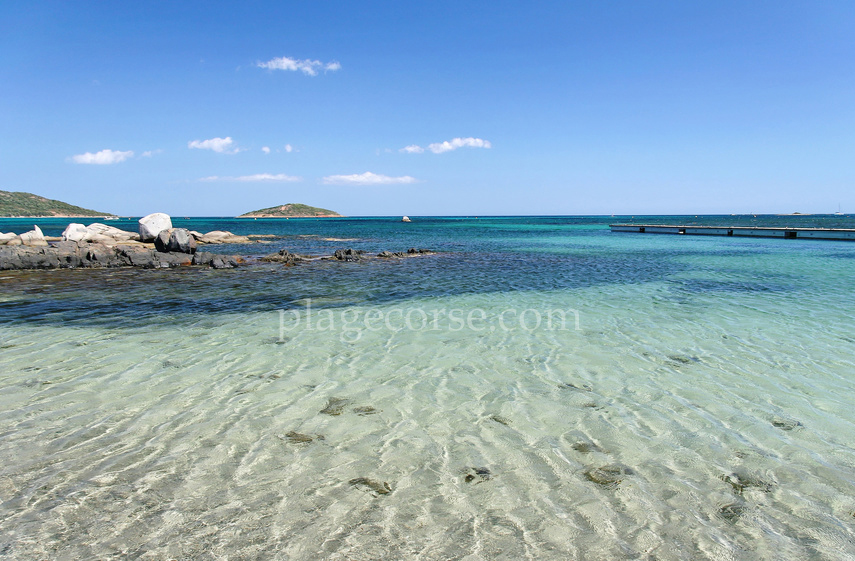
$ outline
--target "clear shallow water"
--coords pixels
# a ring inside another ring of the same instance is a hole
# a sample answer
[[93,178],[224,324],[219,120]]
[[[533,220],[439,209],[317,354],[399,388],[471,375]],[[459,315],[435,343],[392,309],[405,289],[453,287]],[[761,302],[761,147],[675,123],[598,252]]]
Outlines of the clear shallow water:
[[[64,558],[497,559],[849,559],[855,557],[855,413],[855,325],[852,320],[855,243],[610,234],[606,218],[422,220],[406,225],[387,220],[189,221],[189,227],[282,235],[271,244],[241,248],[260,255],[283,247],[307,253],[351,246],[370,250],[430,247],[447,253],[387,263],[321,263],[289,268],[265,265],[235,270],[17,272],[0,274],[0,502],[0,555],[18,559]],[[357,477],[390,483],[391,494],[349,483]],[[345,399],[340,415],[321,414],[332,398]]]

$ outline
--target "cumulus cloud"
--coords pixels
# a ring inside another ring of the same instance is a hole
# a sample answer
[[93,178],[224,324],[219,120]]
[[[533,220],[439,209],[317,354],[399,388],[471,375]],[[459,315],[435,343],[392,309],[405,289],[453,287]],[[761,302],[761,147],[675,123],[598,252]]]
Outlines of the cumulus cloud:
[[199,179],[199,181],[210,182],[220,181],[241,182],[298,182],[302,180],[302,177],[293,176],[289,176],[285,174],[276,174],[260,173],[262,174],[257,174],[233,177],[234,176],[211,176]]
[[462,147],[483,148],[491,148],[491,142],[478,138],[468,137],[466,138],[455,138],[450,141],[446,141],[439,143],[433,143],[428,146],[428,149],[437,154],[455,150]]
[[211,139],[200,141],[201,140],[196,140],[188,142],[188,148],[193,149],[204,149],[211,150],[218,153],[234,154],[240,151],[236,146],[232,138],[230,137],[222,138],[216,137]]
[[334,175],[323,177],[323,183],[327,184],[348,185],[373,185],[396,184],[405,184],[416,183],[418,180],[410,176],[392,177],[380,174],[375,174],[371,172],[366,172],[361,174],[341,175]]
[[269,147],[265,146],[260,149],[266,154],[270,154],[271,150]]
[[89,152],[82,154],[71,156],[70,160],[78,164],[90,164],[103,165],[119,163],[135,155],[133,151],[118,151],[107,149],[94,153]]
[[284,149],[286,153],[290,153],[294,150],[292,145],[288,144],[287,143],[284,147]]
[[411,153],[423,153],[425,149],[417,145],[409,145],[399,150],[400,152]]
[[326,63],[316,60],[305,59],[301,60],[288,57],[279,57],[266,62],[258,62],[257,67],[273,70],[296,71],[301,71],[305,74],[311,76],[317,76],[318,70],[331,71],[336,71],[341,69],[341,65],[338,61],[334,61]]

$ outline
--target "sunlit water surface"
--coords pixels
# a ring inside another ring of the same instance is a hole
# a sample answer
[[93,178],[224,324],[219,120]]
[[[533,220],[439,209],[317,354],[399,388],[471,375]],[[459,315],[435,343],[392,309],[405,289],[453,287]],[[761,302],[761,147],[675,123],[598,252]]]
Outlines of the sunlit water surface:
[[217,250],[259,255],[285,248],[306,253],[327,253],[338,247],[399,250],[414,246],[441,250],[438,255],[360,263],[318,262],[293,267],[259,264],[235,270],[5,272],[0,275],[0,556],[12,559],[445,559],[842,560],[855,558],[855,321],[855,243],[611,234],[604,219],[419,219],[407,226],[388,219],[285,221],[185,220],[189,227],[278,234],[270,243]]

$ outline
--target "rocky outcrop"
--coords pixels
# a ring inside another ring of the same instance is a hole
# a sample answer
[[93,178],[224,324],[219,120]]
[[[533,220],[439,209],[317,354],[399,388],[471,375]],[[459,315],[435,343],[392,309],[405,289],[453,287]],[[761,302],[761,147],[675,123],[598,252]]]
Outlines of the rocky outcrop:
[[342,261],[358,261],[362,259],[362,255],[366,252],[362,250],[357,250],[350,248],[345,249],[339,249],[335,250],[333,257],[337,260]]
[[28,269],[140,267],[149,269],[199,265],[220,269],[238,267],[243,261],[239,257],[206,253],[197,253],[193,255],[186,253],[160,252],[140,244],[118,245],[110,245],[83,242],[63,241],[47,247],[19,246],[0,246],[0,270]]
[[139,220],[139,231],[140,241],[147,242],[153,241],[161,231],[172,229],[172,225],[171,218],[166,213],[153,213],[144,217]]
[[304,260],[304,258],[296,254],[292,253],[286,249],[282,249],[277,253],[265,256],[261,260],[265,262],[271,262],[280,263],[288,265],[293,265],[300,261]]
[[197,247],[195,239],[191,234],[189,230],[182,228],[175,228],[160,232],[154,241],[156,251],[165,252],[169,252],[186,253],[191,254],[196,252]]
[[227,231],[212,231],[204,234],[194,231],[190,231],[190,233],[198,243],[209,244],[222,244],[226,243],[241,244],[253,243],[249,237],[236,235]]
[[377,254],[377,258],[386,258],[384,259],[393,258],[401,258],[406,257],[407,254],[403,252],[397,252],[383,251]]
[[34,247],[47,246],[48,244],[41,230],[38,226],[34,226],[33,230],[20,234],[19,238],[21,242],[21,245]]
[[124,243],[138,241],[141,237],[136,233],[123,230],[114,227],[99,223],[93,223],[88,226],[77,223],[70,223],[63,232],[61,237],[62,241],[85,242],[101,243],[109,245],[119,243]]

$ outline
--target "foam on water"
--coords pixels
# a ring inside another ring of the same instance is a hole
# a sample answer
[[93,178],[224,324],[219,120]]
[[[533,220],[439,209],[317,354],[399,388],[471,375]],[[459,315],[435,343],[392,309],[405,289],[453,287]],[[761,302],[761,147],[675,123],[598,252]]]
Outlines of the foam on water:
[[[845,243],[721,240],[611,235],[501,222],[502,236],[481,229],[478,244],[490,244],[490,254],[468,252],[476,242],[464,240],[461,253],[388,264],[326,264],[224,271],[8,273],[2,280],[0,343],[0,501],[0,553],[15,559],[67,558],[490,559],[849,559],[855,557],[855,456],[852,406],[855,338],[849,312],[855,299],[848,285],[855,267]],[[463,318],[477,309],[470,327],[448,320],[453,309]],[[565,310],[567,321],[547,325],[548,310]],[[313,324],[306,323],[310,300]]]

